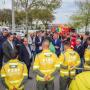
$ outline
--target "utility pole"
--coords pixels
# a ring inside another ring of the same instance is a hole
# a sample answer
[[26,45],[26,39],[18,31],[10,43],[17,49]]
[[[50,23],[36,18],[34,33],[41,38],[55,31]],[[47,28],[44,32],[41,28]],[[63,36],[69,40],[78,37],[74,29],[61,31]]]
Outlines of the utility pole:
[[29,35],[28,34],[28,0],[26,0],[25,10],[26,18],[26,23],[25,21],[26,27],[26,29],[27,39]]
[[14,4],[14,0],[12,0],[12,32],[15,32],[15,11]]
[[86,2],[87,8],[86,6],[87,11],[86,16],[85,29],[86,33],[88,31],[89,19],[89,15],[90,9],[88,7],[88,2],[90,1],[86,0]]
[[26,12],[25,11],[26,16],[26,20],[25,25],[26,23],[26,28],[27,38],[28,36],[28,17],[27,6],[25,10]]

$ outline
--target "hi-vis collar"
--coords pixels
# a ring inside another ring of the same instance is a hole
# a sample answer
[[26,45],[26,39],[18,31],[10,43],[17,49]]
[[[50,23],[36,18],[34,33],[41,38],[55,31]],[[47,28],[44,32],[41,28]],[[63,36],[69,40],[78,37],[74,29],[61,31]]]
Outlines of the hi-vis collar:
[[87,49],[89,49],[90,51],[90,45],[88,45]]
[[53,54],[51,52],[47,52],[43,54],[46,56],[49,57]]
[[9,65],[18,65],[18,63],[9,63]]

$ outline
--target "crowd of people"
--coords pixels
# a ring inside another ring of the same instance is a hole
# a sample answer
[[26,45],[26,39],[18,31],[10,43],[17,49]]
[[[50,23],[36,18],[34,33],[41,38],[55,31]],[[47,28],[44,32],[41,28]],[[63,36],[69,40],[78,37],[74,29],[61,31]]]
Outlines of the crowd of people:
[[[7,30],[3,30],[3,31],[0,35],[0,61],[1,79],[2,83],[6,89],[11,90],[23,90],[24,86],[22,86],[26,83],[27,79],[33,79],[33,78],[29,76],[30,68],[33,61],[33,74],[35,74],[36,81],[37,83],[37,90],[54,90],[54,79],[57,74],[61,75],[60,76],[60,90],[67,90],[65,89],[69,88],[69,90],[81,90],[81,89],[75,89],[76,88],[74,85],[74,89],[72,87],[74,84],[72,83],[75,81],[72,81],[77,75],[86,71],[88,72],[90,69],[90,36],[89,32],[86,32],[86,33],[82,35],[75,32],[70,32],[70,34],[68,36],[67,34],[63,35],[56,32],[46,31],[40,31],[32,33],[28,34],[30,35],[25,35],[23,38],[15,33],[8,32]],[[83,89],[84,90],[90,90],[88,89]],[[70,85],[70,89],[69,87]]]

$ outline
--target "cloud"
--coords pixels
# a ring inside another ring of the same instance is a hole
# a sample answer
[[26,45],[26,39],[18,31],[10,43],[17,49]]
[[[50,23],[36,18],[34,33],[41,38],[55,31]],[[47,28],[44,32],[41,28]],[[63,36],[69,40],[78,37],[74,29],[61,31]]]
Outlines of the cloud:
[[[62,6],[56,10],[55,9],[55,14],[54,14],[56,18],[53,22],[54,23],[58,23],[56,24],[61,23],[68,23],[70,19],[69,19],[72,14],[76,13],[76,12],[78,8],[76,4],[76,2],[81,2],[79,1],[84,2],[87,0],[63,0],[62,2]],[[89,1],[90,1],[90,0],[89,0]]]
[[75,4],[75,0],[63,0],[62,5],[62,6],[55,11],[56,13],[55,12],[55,17],[56,19],[52,22],[54,23],[58,23],[56,24],[61,23],[68,23],[69,19],[69,18],[72,14],[76,12],[77,8]]

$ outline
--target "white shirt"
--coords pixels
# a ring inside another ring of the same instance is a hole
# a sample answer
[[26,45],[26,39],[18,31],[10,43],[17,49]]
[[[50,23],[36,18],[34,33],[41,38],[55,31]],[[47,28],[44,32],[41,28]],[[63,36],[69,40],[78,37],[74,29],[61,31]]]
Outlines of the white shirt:
[[25,46],[29,54],[29,55],[30,60],[32,56],[29,46]]
[[14,48],[13,42],[8,40],[8,41],[11,46],[13,50]]

